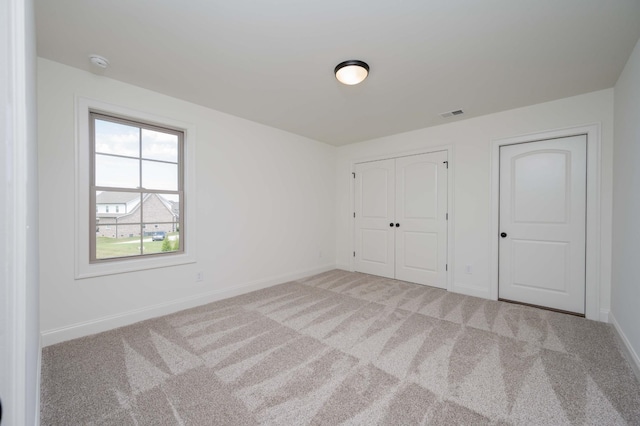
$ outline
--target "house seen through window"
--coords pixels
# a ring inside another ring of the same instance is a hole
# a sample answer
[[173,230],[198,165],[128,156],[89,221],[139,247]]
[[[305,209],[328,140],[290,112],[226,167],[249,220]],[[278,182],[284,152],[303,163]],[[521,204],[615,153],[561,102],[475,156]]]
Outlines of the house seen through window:
[[183,132],[93,112],[90,115],[91,147],[91,211],[96,210],[95,218],[90,228],[97,231],[91,234],[91,262],[117,259],[167,255],[184,252],[184,242],[180,235],[184,235],[183,216],[184,207],[183,184]]

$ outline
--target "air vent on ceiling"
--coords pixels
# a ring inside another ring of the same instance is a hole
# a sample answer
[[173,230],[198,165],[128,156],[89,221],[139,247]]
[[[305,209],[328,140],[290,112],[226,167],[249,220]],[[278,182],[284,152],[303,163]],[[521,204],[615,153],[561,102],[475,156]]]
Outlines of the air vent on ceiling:
[[460,109],[458,110],[451,111],[449,112],[442,113],[439,115],[443,118],[447,118],[464,114],[464,111]]

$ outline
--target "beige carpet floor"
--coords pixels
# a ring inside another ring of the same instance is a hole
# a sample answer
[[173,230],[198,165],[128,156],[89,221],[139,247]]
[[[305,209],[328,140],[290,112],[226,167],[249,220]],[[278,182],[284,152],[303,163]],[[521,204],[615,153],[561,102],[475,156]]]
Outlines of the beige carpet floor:
[[100,425],[237,425],[438,424],[607,425],[640,424],[640,386],[617,346],[615,335],[609,325],[539,309],[469,297],[419,285],[336,270],[107,332],[47,347],[43,351],[41,417],[43,425],[95,424]]

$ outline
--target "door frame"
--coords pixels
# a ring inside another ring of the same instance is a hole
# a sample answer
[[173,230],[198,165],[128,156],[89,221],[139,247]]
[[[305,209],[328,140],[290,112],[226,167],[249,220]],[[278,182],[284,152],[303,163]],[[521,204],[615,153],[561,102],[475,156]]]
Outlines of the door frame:
[[600,260],[601,242],[600,231],[601,227],[600,206],[601,162],[601,127],[599,123],[584,125],[492,140],[491,145],[491,212],[490,239],[491,243],[490,258],[490,298],[498,301],[499,269],[499,214],[500,192],[499,184],[500,172],[500,147],[509,145],[582,135],[586,135],[587,141],[587,183],[586,206],[586,277],[585,300],[585,317],[592,320],[608,322],[608,314],[600,312]]
[[3,267],[0,276],[0,397],[2,404],[2,425],[40,425],[40,367],[41,355],[39,325],[38,201],[36,83],[35,23],[33,0],[9,0],[0,4],[0,69],[0,97],[5,101],[0,108],[0,133],[6,136],[0,149],[0,198],[2,205],[7,207],[0,216],[0,227],[3,243],[0,247],[0,261]]
[[[348,213],[350,217],[349,223],[350,247],[349,253],[355,252],[355,221],[352,214],[355,210],[355,185],[353,175],[355,171],[356,164],[404,157],[443,151],[447,152],[448,165],[447,182],[447,208],[448,212],[447,231],[447,263],[448,267],[446,273],[446,291],[453,291],[454,287],[453,275],[454,231],[454,223],[455,219],[454,208],[454,176],[455,166],[453,145],[449,144],[423,148],[416,150],[396,152],[374,156],[354,158],[350,160],[350,168],[349,183],[350,187],[349,196],[349,202],[350,210]],[[349,268],[351,272],[355,272],[354,257],[350,255]]]

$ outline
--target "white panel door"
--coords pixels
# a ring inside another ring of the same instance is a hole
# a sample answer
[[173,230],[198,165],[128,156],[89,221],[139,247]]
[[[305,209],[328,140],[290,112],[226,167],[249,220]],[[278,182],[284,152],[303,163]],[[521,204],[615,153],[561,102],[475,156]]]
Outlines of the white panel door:
[[586,135],[505,146],[500,147],[500,210],[499,263],[499,298],[582,314],[585,312],[585,268],[586,184]]
[[446,167],[447,151],[396,158],[396,212],[395,221],[398,226],[395,230],[396,234],[396,279],[443,288],[446,288],[447,228],[447,172]]
[[357,164],[356,168],[355,191],[355,262],[354,266],[356,271],[390,278],[394,278],[395,264],[395,234],[393,224],[395,214],[394,210],[395,206],[394,196],[395,190],[395,166],[394,159]]

